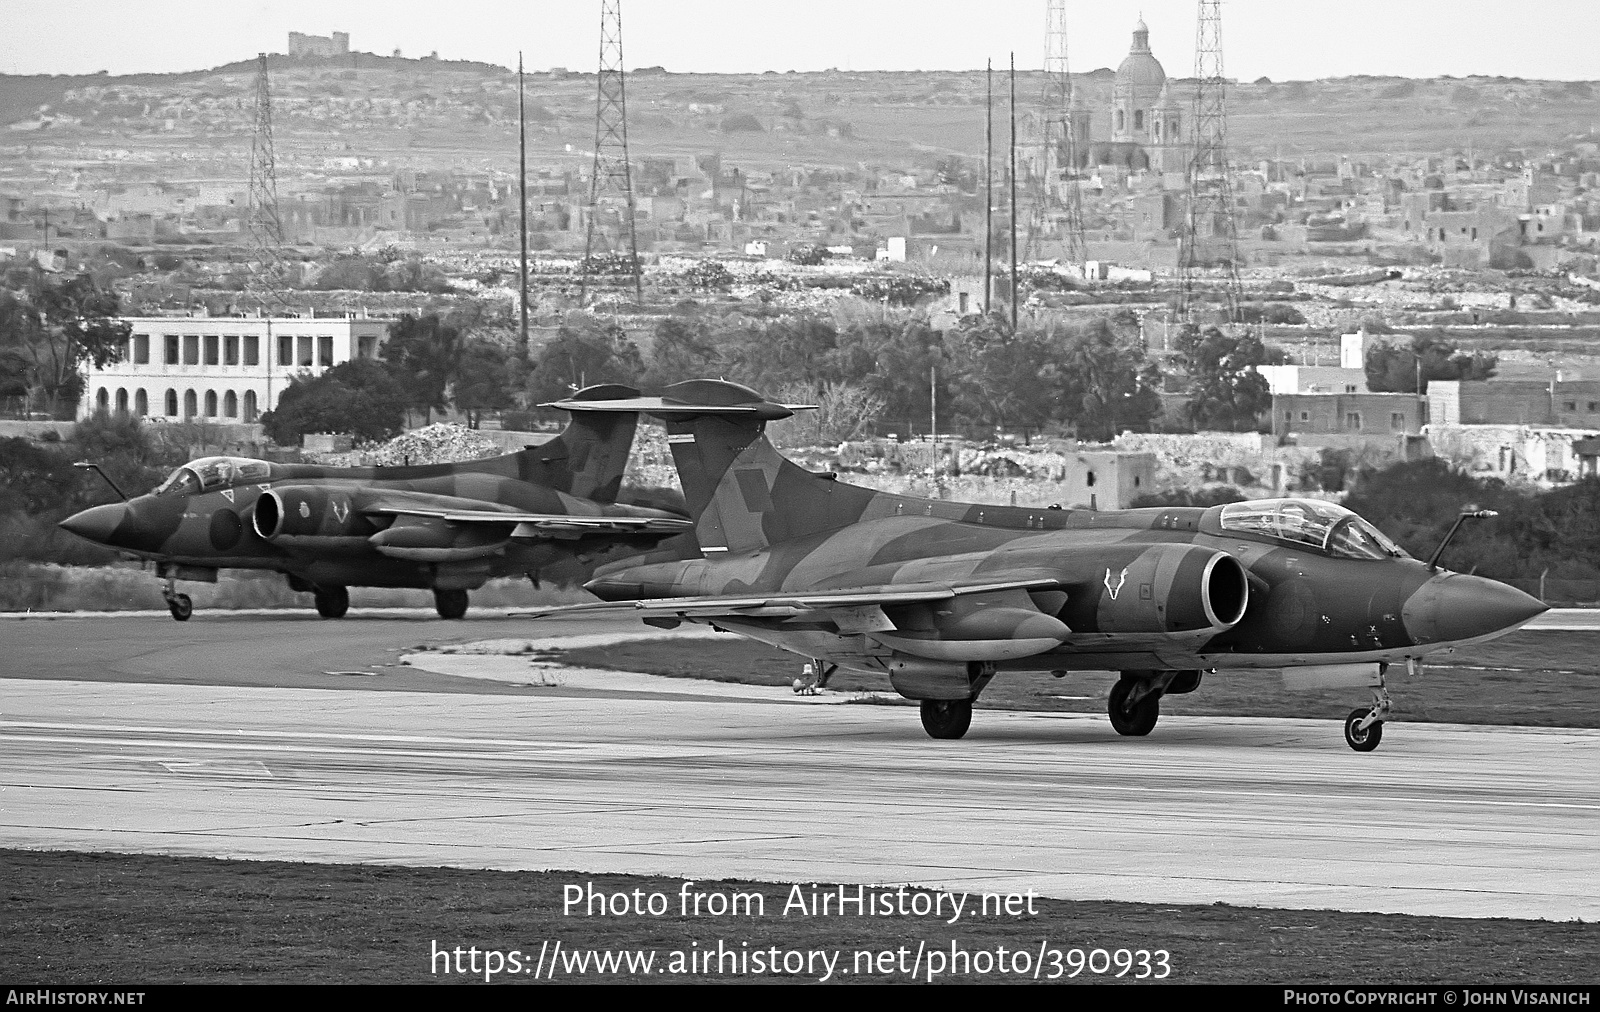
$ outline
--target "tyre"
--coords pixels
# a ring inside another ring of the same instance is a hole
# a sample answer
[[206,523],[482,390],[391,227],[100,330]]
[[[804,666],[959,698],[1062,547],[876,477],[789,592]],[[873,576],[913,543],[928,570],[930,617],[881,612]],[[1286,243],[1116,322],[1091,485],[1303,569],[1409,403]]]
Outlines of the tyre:
[[469,601],[469,596],[467,591],[463,589],[435,589],[434,593],[437,613],[443,618],[448,619],[461,619],[468,609]]
[[336,619],[344,617],[348,610],[349,604],[349,597],[347,588],[341,586],[328,588],[316,589],[314,598],[316,609],[320,616],[327,619]]
[[187,594],[177,594],[168,600],[169,610],[176,621],[188,621],[193,611],[192,601]]
[[1131,708],[1128,704],[1128,699],[1139,679],[1123,677],[1113,686],[1108,699],[1108,711],[1113,727],[1121,736],[1144,736],[1149,734],[1158,721],[1160,695],[1150,694]]
[[1359,723],[1372,711],[1368,708],[1357,708],[1346,718],[1344,729],[1345,739],[1350,748],[1359,752],[1370,752],[1377,748],[1382,738],[1383,721],[1375,722],[1364,730],[1358,730]]
[[923,700],[920,704],[921,721],[926,731],[932,738],[950,740],[962,738],[970,726],[972,715],[972,702],[968,700]]

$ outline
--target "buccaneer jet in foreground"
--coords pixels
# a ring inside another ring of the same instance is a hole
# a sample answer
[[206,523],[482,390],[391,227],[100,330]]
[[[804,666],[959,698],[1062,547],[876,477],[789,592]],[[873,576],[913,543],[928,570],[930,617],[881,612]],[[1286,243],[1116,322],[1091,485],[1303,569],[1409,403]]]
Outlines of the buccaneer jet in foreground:
[[[636,412],[582,412],[553,440],[504,456],[451,464],[344,468],[212,456],[178,467],[155,491],[120,503],[93,507],[64,520],[60,526],[84,538],[156,563],[172,617],[183,622],[193,613],[189,596],[176,591],[175,580],[215,581],[222,567],[282,571],[293,590],[314,592],[317,611],[326,618],[341,618],[349,608],[348,586],[432,588],[440,616],[459,619],[468,608],[468,593],[493,577],[526,574],[536,579],[541,568],[572,559],[590,562],[609,553],[650,547],[693,526],[670,511],[615,504],[637,422]],[[569,404],[636,395],[632,388],[601,384],[576,393]]]
[[1392,706],[1383,678],[1390,664],[1414,666],[1428,653],[1509,633],[1546,609],[1541,602],[1500,582],[1444,571],[1409,557],[1374,527],[1346,508],[1320,500],[1276,499],[1218,506],[1093,511],[966,504],[881,493],[806,471],[778,454],[763,433],[766,423],[793,413],[747,388],[723,381],[695,380],[668,387],[661,397],[571,400],[556,405],[573,412],[633,410],[663,419],[700,548],[690,559],[672,546],[599,567],[586,588],[612,604],[577,607],[629,609],[654,626],[701,622],[810,657],[824,682],[836,667],[886,674],[899,694],[920,701],[923,726],[935,738],[960,738],[970,726],[973,703],[994,676],[1009,671],[1118,670],[1108,705],[1113,727],[1123,735],[1147,735],[1157,723],[1162,695],[1196,691],[1205,672],[1283,672],[1286,684],[1373,687],[1373,704],[1352,711],[1345,723],[1346,742],[1359,752],[1376,748]]

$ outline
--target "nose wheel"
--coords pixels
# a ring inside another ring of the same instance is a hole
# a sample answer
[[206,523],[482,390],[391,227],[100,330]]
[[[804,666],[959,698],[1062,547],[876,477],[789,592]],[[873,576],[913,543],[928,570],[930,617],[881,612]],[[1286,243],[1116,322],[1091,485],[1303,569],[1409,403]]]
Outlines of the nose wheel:
[[1351,749],[1360,752],[1370,752],[1377,748],[1382,738],[1383,722],[1377,716],[1379,711],[1375,708],[1357,708],[1346,718],[1344,729],[1345,740]]
[[193,610],[192,601],[188,595],[180,593],[176,593],[166,596],[166,603],[173,618],[177,621],[186,621],[191,617]]
[[193,605],[189,596],[176,591],[176,578],[167,574],[166,584],[162,591],[164,599],[174,620],[182,622],[189,620],[193,612]]
[[[1373,690],[1373,706],[1354,709],[1345,720],[1344,733],[1347,745],[1357,752],[1370,752],[1376,749],[1382,740],[1383,723],[1390,718],[1392,711],[1392,701],[1385,683],[1386,664],[1380,664],[1376,684]],[[1406,661],[1408,676],[1416,676],[1421,669],[1418,658],[1408,657]]]

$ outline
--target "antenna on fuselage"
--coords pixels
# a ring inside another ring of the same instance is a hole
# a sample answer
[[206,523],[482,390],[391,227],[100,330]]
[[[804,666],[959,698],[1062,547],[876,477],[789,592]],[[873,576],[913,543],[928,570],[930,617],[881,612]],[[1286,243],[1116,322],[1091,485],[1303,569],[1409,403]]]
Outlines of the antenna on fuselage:
[[1468,506],[1457,518],[1450,530],[1428,560],[1427,567],[1430,572],[1438,570],[1437,563],[1443,552],[1465,520],[1470,519],[1485,519],[1499,516],[1498,511],[1488,510],[1479,510],[1472,506]]
[[129,497],[116,484],[98,465],[88,461],[80,461],[73,464],[74,468],[89,470],[93,470],[100,475],[115,492],[120,496],[123,501],[128,501]]

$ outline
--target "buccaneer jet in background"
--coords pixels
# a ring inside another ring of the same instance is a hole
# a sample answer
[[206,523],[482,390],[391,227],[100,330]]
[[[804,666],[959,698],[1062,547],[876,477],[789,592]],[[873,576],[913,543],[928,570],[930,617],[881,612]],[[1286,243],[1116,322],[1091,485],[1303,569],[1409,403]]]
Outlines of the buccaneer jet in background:
[[[452,464],[342,468],[212,456],[180,466],[152,492],[121,503],[92,507],[61,522],[63,529],[133,556],[155,561],[172,617],[183,622],[193,613],[189,596],[176,591],[175,580],[214,582],[224,567],[282,571],[295,591],[312,591],[319,615],[341,618],[349,607],[348,586],[432,588],[440,616],[459,619],[468,608],[468,593],[493,577],[525,574],[537,580],[540,569],[572,559],[589,562],[613,552],[635,551],[692,528],[692,522],[665,510],[615,504],[637,423],[636,412],[582,412],[554,439],[509,455]],[[569,403],[636,396],[632,388],[600,384],[576,393]]]
[[970,726],[973,703],[993,677],[1008,671],[1120,670],[1107,702],[1112,724],[1123,735],[1146,735],[1157,723],[1161,696],[1195,691],[1208,671],[1240,676],[1277,670],[1291,687],[1371,686],[1374,702],[1351,713],[1344,724],[1348,745],[1361,752],[1376,748],[1392,704],[1383,680],[1389,665],[1415,666],[1428,653],[1505,634],[1546,609],[1541,602],[1500,582],[1441,570],[1410,557],[1363,518],[1331,502],[1291,499],[1115,511],[995,506],[928,500],[867,490],[801,468],[780,455],[763,434],[765,425],[794,411],[735,383],[697,379],[669,387],[661,397],[571,400],[556,405],[574,413],[635,410],[663,419],[701,551],[688,553],[671,546],[599,567],[586,587],[612,604],[577,607],[629,609],[654,626],[702,622],[809,657],[824,682],[836,667],[886,674],[899,694],[920,701],[923,726],[935,738],[960,738]]

